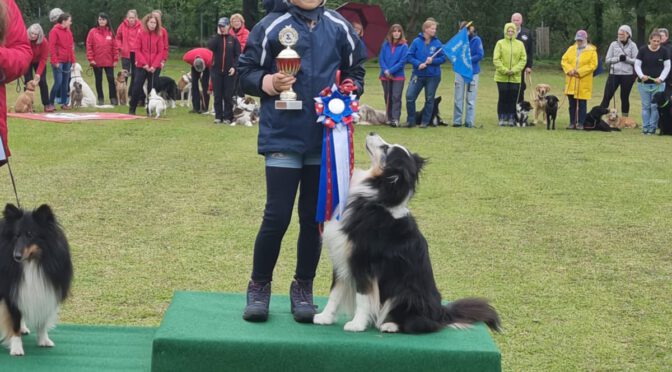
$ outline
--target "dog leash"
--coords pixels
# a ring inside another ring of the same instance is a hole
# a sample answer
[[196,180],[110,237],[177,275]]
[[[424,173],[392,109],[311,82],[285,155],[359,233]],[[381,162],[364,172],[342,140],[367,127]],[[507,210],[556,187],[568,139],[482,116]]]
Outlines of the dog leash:
[[[21,208],[20,207],[20,202],[16,185],[15,178],[14,176],[11,168],[9,156],[8,157],[5,151],[5,157],[6,165],[7,165],[15,196],[17,204],[17,207]],[[3,146],[3,150],[5,149],[4,144],[4,140],[3,142],[1,136],[0,139],[0,146]]]

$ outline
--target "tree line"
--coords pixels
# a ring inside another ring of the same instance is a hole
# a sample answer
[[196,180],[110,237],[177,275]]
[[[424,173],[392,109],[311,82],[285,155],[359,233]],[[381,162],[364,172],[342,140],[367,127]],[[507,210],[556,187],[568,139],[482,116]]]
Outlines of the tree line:
[[[656,27],[672,27],[672,13],[661,10],[665,8],[659,1],[647,0],[585,0],[527,0],[491,1],[473,0],[468,2],[455,0],[364,0],[356,2],[381,5],[389,24],[398,23],[404,27],[408,40],[416,37],[425,18],[432,17],[439,21],[438,36],[445,43],[456,31],[460,21],[469,20],[474,22],[487,50],[491,51],[497,40],[503,38],[503,26],[514,12],[521,12],[525,19],[524,26],[533,30],[542,25],[550,28],[551,55],[559,56],[572,41],[577,29],[587,29],[591,40],[601,51],[605,51],[611,41],[615,40],[618,27],[623,23],[632,26],[634,40],[641,46],[647,40],[649,32]],[[76,41],[83,41],[89,29],[95,25],[98,13],[102,11],[108,13],[115,28],[122,21],[128,9],[137,9],[139,15],[143,15],[154,9],[160,9],[164,12],[163,21],[169,32],[171,45],[189,47],[202,44],[215,30],[216,21],[219,17],[239,13],[244,14],[248,27],[265,14],[260,0],[152,0],[140,2],[130,0],[17,0],[27,24],[39,22],[47,33],[51,28],[48,18],[48,10],[57,6],[72,14],[74,22],[72,28]],[[328,8],[335,8],[348,1],[342,0],[327,0]]]

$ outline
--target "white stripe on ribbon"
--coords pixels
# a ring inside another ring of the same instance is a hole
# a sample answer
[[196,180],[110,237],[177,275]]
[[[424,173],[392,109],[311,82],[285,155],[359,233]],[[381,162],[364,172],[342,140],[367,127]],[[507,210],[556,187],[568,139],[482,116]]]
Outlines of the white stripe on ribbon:
[[336,173],[339,197],[339,205],[334,207],[335,212],[333,217],[339,220],[342,215],[346,205],[349,188],[350,178],[350,158],[349,139],[347,126],[343,122],[336,124],[332,132],[333,137]]
[[340,25],[344,29],[347,36],[347,39],[351,47],[351,52],[349,56],[349,65],[352,66],[353,64],[353,53],[355,49],[355,43],[351,36],[349,29],[346,23],[336,17],[330,13],[331,11],[329,10],[324,13],[326,17],[330,19],[334,22]]
[[260,61],[260,65],[263,66],[265,61],[266,55],[266,48],[268,41],[268,36],[271,31],[280,23],[286,20],[291,17],[291,13],[285,13],[270,24],[268,28],[266,29],[264,38],[262,44],[262,52]]

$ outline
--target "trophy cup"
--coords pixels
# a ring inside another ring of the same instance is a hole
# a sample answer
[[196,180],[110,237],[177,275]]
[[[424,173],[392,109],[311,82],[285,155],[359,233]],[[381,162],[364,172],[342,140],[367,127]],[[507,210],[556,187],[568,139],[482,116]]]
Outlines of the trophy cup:
[[[290,48],[297,43],[299,37],[297,31],[288,25],[279,31],[279,42],[286,48],[279,53],[276,58],[276,63],[278,71],[294,76],[297,74],[301,66],[301,60],[299,54],[294,50]],[[275,101],[275,109],[280,110],[302,110],[302,101],[297,100],[297,95],[290,86],[289,90],[281,92],[280,99]]]

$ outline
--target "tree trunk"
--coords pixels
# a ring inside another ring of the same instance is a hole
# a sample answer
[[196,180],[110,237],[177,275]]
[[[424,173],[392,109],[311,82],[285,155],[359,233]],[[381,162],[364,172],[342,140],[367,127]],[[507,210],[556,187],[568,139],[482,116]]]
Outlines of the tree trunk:
[[646,45],[647,44],[646,39],[647,41],[646,28],[646,15],[644,14],[640,14],[638,13],[636,17],[637,40],[637,42],[636,42],[638,46]]
[[243,16],[245,20],[245,27],[251,30],[254,26],[261,18],[259,11],[259,0],[243,0]]
[[602,16],[604,9],[604,4],[600,1],[596,1],[594,4],[595,26],[595,36],[593,42],[593,44],[597,46],[599,51],[604,47],[603,44],[604,39],[603,34],[604,34],[603,25],[603,20]]

